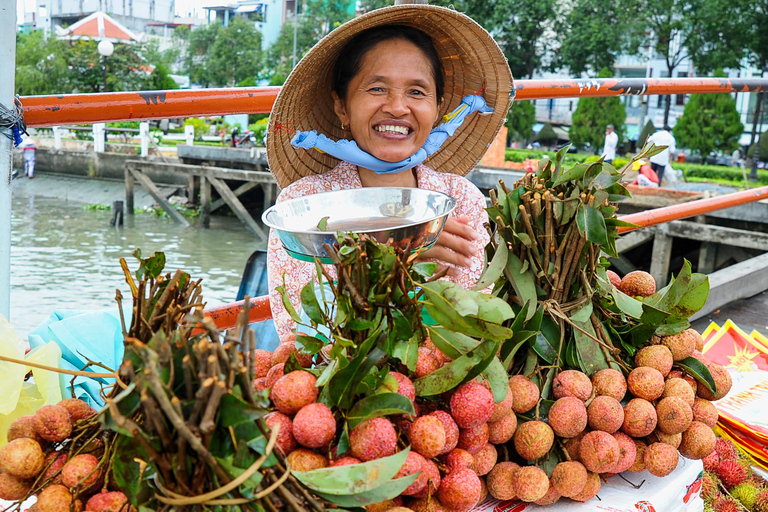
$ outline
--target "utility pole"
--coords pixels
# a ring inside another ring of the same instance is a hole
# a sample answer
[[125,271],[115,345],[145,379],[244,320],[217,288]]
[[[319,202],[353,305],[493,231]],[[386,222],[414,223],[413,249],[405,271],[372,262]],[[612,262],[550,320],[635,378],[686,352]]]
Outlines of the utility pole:
[[293,47],[292,56],[292,69],[295,67],[296,63],[297,46],[298,24],[298,12],[299,0],[294,0],[294,9],[293,13],[294,23]]
[[[11,189],[14,145],[12,141],[12,133],[10,128],[1,128],[0,135],[0,313],[10,320],[10,272],[12,187]],[[0,68],[0,104],[10,111],[15,111],[15,66],[9,64],[15,63],[16,35],[16,25],[17,17],[15,1],[0,2],[0,61],[6,64]]]

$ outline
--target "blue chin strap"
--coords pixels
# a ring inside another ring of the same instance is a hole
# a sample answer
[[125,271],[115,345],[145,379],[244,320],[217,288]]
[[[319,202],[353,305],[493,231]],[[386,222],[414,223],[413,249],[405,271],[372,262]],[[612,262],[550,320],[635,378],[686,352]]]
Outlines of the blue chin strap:
[[488,108],[483,97],[476,95],[467,95],[454,111],[444,116],[444,122],[434,128],[421,148],[410,158],[397,162],[387,162],[379,159],[360,149],[354,141],[343,139],[335,142],[322,134],[318,134],[316,130],[308,131],[297,131],[291,143],[295,148],[314,149],[351,163],[379,174],[399,173],[413,168],[424,161],[438,150],[447,139],[454,134],[457,128],[462,125],[467,115],[474,112],[479,112],[483,114],[492,113],[494,109]]

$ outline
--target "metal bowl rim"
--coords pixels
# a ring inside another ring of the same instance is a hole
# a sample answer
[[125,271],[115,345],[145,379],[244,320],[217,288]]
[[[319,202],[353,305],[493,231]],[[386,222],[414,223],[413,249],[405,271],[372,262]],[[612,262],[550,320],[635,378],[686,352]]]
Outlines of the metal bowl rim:
[[272,229],[298,234],[316,235],[321,234],[332,234],[336,231],[313,231],[291,230],[287,228],[277,226],[270,222],[267,217],[269,213],[276,209],[277,207],[288,203],[292,201],[303,199],[309,196],[313,196],[344,193],[351,190],[378,189],[415,190],[426,192],[443,196],[448,199],[449,208],[445,213],[421,219],[417,222],[393,226],[381,229],[358,231],[361,233],[375,233],[400,229],[430,222],[448,215],[454,211],[458,204],[457,200],[451,196],[443,192],[414,187],[363,187],[363,189],[348,189],[320,192],[290,199],[272,206],[262,213],[262,222]]

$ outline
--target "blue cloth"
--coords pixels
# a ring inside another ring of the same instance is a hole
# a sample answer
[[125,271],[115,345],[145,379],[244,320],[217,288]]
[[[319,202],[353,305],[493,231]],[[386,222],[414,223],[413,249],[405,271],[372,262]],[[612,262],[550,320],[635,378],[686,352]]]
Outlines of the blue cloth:
[[363,168],[371,170],[378,174],[399,173],[410,169],[423,162],[438,150],[447,139],[454,134],[457,128],[461,126],[466,116],[473,112],[492,113],[494,109],[488,108],[483,97],[476,95],[467,95],[454,111],[444,117],[445,121],[432,130],[422,147],[410,158],[394,163],[381,160],[360,149],[354,141],[343,139],[335,142],[322,134],[318,134],[316,130],[308,131],[297,131],[291,143],[294,147],[308,150],[312,148]]
[[[54,310],[50,317],[28,334],[31,349],[53,341],[61,348],[62,354],[60,368],[79,371],[87,364],[89,360],[101,363],[115,371],[122,361],[124,350],[122,330],[118,314],[107,312],[86,312],[67,310]],[[75,377],[74,396],[83,400],[100,409],[104,404],[100,394],[101,387],[113,384],[115,379],[99,379],[84,377]],[[61,375],[62,395],[67,398],[72,396],[72,376]],[[103,373],[107,371],[99,367],[91,366],[86,371]],[[131,321],[129,312],[125,321]]]

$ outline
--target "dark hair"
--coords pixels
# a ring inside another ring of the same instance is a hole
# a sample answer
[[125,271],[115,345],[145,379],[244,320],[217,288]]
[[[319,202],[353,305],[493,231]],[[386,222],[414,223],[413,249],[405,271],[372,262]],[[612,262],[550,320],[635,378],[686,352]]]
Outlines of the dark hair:
[[438,103],[442,100],[444,92],[444,74],[441,62],[430,37],[419,29],[402,25],[382,25],[364,31],[352,38],[342,49],[334,65],[332,80],[332,89],[342,99],[346,99],[349,83],[359,72],[364,58],[371,49],[379,43],[391,40],[400,39],[410,42],[422,51],[431,64],[433,77],[436,87],[436,95]]
[[665,124],[663,128],[663,130],[667,131],[671,131],[673,129],[670,126]]

